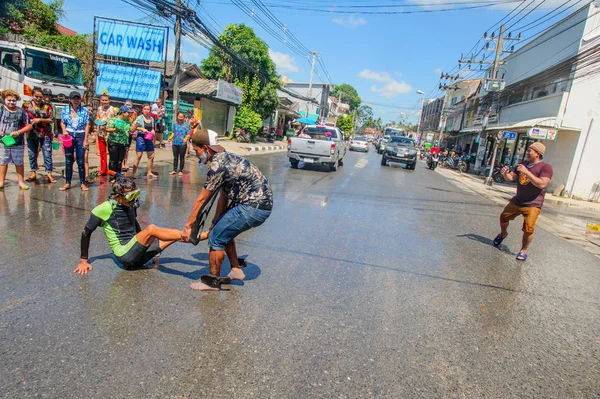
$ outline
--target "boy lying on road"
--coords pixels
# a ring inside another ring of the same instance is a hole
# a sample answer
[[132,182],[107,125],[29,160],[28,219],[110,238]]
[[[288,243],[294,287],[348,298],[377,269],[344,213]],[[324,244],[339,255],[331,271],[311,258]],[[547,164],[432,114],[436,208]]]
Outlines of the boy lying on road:
[[154,264],[158,265],[158,255],[166,248],[172,244],[181,240],[182,232],[178,230],[158,227],[154,225],[150,225],[143,230],[136,219],[137,215],[136,209],[139,205],[140,189],[136,189],[136,183],[131,179],[118,176],[113,185],[113,192],[108,200],[94,208],[81,236],[81,255],[79,264],[74,272],[80,274],[85,274],[93,269],[88,260],[88,253],[91,234],[97,227],[102,227],[111,248],[118,261],[128,270],[142,267],[145,263],[154,258]]

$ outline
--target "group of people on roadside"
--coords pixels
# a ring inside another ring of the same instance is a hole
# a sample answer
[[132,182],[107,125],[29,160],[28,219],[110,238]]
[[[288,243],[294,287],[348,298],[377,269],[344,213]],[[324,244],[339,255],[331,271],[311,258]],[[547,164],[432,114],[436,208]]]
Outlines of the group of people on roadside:
[[[72,91],[69,96],[69,104],[62,109],[59,128],[54,129],[56,115],[52,102],[51,90],[34,88],[32,92],[32,100],[19,107],[20,96],[14,91],[9,89],[1,91],[2,104],[0,108],[0,190],[4,190],[4,183],[9,164],[14,164],[20,189],[28,190],[27,182],[38,181],[38,154],[42,151],[47,183],[56,183],[52,151],[59,148],[60,143],[54,140],[60,137],[65,155],[65,183],[59,191],[71,190],[74,164],[77,163],[81,191],[87,191],[89,186],[89,154],[90,142],[96,143],[100,164],[99,176],[106,176],[109,170],[120,174],[128,171],[129,150],[134,140],[136,154],[132,169],[132,177],[137,179],[139,164],[145,152],[147,157],[147,178],[156,178],[153,169],[155,147],[164,147],[164,119],[167,115],[160,98],[153,104],[144,104],[139,115],[130,99],[118,108],[112,107],[109,95],[105,93],[100,96],[100,106],[95,110],[89,106],[83,106],[80,92]],[[189,140],[193,130],[198,124],[190,111],[187,116],[182,112],[178,112],[172,135],[173,169],[170,174],[182,176],[186,158],[189,152]],[[28,177],[24,178],[24,147],[26,143],[31,171]]]

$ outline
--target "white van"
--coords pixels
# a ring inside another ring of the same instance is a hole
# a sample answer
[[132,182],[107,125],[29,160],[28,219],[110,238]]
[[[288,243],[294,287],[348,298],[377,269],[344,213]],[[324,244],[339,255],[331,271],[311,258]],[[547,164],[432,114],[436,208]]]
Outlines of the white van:
[[78,91],[83,96],[85,90],[82,77],[81,65],[78,59],[66,53],[52,49],[46,49],[23,42],[0,40],[0,89],[11,89],[17,92],[21,97],[21,101],[32,101],[32,90],[37,87],[44,89],[50,89],[52,93],[52,102],[55,107],[55,119],[60,119],[62,107],[68,104],[68,96],[71,91]]

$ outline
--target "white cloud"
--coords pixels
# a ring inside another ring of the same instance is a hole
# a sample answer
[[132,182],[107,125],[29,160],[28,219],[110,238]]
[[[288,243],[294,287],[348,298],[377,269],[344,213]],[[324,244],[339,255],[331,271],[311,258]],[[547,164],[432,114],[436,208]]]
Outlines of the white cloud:
[[336,17],[332,19],[332,22],[338,25],[352,28],[364,25],[368,24],[367,23],[367,22],[364,18],[355,16],[353,15],[349,15],[351,16],[342,16]]
[[387,98],[394,98],[399,94],[405,94],[412,91],[411,85],[403,81],[398,81],[390,76],[390,74],[386,72],[376,72],[368,69],[363,69],[357,76],[364,79],[382,83],[381,87],[375,84],[371,86],[371,91],[377,93],[382,97]]
[[299,68],[297,66],[294,58],[287,54],[273,51],[270,49],[268,50],[269,55],[276,65],[277,69],[282,72],[299,72]]
[[435,68],[433,71],[434,74],[439,75],[443,72],[443,68],[441,67],[437,67],[439,68]]

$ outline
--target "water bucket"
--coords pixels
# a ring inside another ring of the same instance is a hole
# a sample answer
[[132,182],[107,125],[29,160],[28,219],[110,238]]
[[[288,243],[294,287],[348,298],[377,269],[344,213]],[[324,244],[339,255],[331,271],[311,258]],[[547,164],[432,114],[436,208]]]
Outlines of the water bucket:
[[3,136],[1,140],[6,147],[10,147],[15,145],[16,143],[15,139],[11,136],[9,135]]
[[172,148],[172,144],[171,142],[167,142],[166,144],[165,142],[165,149],[167,150],[171,150]]
[[153,140],[154,136],[154,131],[150,131],[144,134],[144,139],[147,140]]
[[52,144],[52,149],[55,150],[59,150],[60,146],[60,143],[56,141],[53,141]]
[[73,143],[73,138],[69,135],[62,135],[61,138],[64,147],[68,148],[72,147]]

